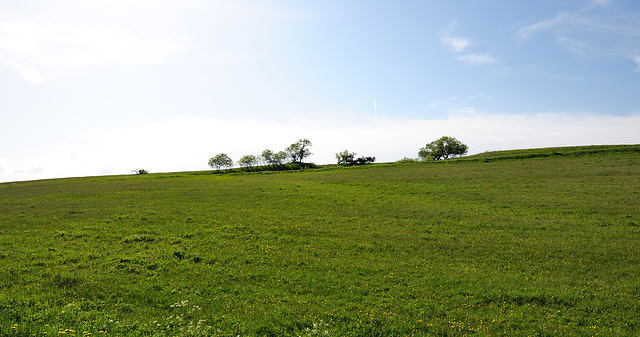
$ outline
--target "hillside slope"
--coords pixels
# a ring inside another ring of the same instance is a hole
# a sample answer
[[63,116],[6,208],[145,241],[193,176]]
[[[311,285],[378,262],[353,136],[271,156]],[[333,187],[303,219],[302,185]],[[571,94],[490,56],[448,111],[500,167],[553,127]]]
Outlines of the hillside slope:
[[[640,331],[640,213],[640,152],[624,145],[597,152],[579,147],[570,155],[527,156],[522,152],[495,154],[486,163],[480,155],[443,163],[425,162],[273,173],[221,174],[202,172],[81,178],[0,184],[0,335],[26,336],[48,334],[135,336],[301,336],[326,331],[335,336],[584,335],[636,336]],[[540,153],[569,151],[540,149]]]
[[473,161],[483,161],[485,162],[498,160],[525,159],[561,156],[578,156],[601,155],[606,155],[626,153],[640,153],[640,145],[595,145],[593,146],[555,147],[516,150],[496,151],[487,152],[460,158],[456,160]]

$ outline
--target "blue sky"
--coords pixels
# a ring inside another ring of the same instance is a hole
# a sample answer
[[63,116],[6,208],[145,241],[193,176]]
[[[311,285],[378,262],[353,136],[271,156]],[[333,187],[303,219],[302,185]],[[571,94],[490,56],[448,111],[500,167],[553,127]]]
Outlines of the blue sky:
[[174,1],[126,0],[0,2],[0,182],[59,177],[130,173],[135,167],[157,172],[207,169],[207,159],[222,151],[237,159],[246,154],[258,154],[266,148],[278,151],[302,137],[313,141],[311,161],[322,164],[335,162],[334,154],[345,149],[385,161],[417,156],[419,147],[446,134],[469,144],[470,153],[504,149],[575,145],[640,143],[640,19],[640,2],[628,0],[476,1]]

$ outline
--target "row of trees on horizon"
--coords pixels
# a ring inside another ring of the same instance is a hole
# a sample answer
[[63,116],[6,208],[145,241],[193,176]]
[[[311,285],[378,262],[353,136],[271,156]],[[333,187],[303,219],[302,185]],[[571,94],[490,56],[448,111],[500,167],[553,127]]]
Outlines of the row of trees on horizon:
[[[277,169],[282,168],[285,163],[290,163],[297,167],[305,167],[304,159],[312,155],[310,148],[313,144],[307,139],[301,139],[286,148],[282,151],[276,152],[266,148],[260,155],[254,155],[252,154],[243,156],[235,163],[240,167],[246,170],[251,170],[255,167],[262,165],[268,168]],[[453,137],[444,136],[425,145],[425,147],[419,149],[418,154],[421,160],[440,160],[452,158],[466,154],[469,147]],[[345,166],[362,165],[375,162],[375,157],[365,156],[357,158],[355,152],[350,152],[346,150],[336,153],[337,164]],[[234,166],[234,162],[226,153],[220,153],[215,156],[210,158],[208,162],[209,166],[219,171],[222,168],[230,169]],[[309,163],[307,166],[314,165]]]
[[[255,155],[251,154],[242,156],[236,163],[226,153],[218,153],[216,156],[209,158],[208,165],[219,172],[222,167],[228,170],[236,164],[241,168],[249,171],[259,166],[269,170],[311,168],[316,166],[312,163],[304,163],[304,159],[312,155],[310,148],[313,144],[307,139],[300,139],[286,148],[282,151],[275,152],[269,149],[264,149],[260,155]],[[453,137],[444,136],[427,144],[418,151],[419,159],[415,159],[405,158],[399,161],[432,160],[444,160],[467,154],[468,146]],[[346,150],[336,153],[337,164],[345,166],[359,165],[363,165],[375,162],[376,157],[366,156],[356,157],[356,153]],[[136,174],[146,174],[149,172],[144,169],[136,169],[132,171]]]
[[[264,149],[260,155],[254,155],[252,154],[243,156],[235,163],[240,167],[246,170],[251,170],[255,167],[262,165],[272,169],[281,169],[285,163],[290,163],[297,167],[305,167],[313,165],[311,164],[304,165],[304,159],[312,155],[310,148],[313,144],[307,139],[300,139],[286,148],[283,151],[275,152],[269,149]],[[210,158],[208,162],[209,166],[219,171],[223,168],[229,169],[234,166],[234,162],[226,153],[220,153],[215,156]]]

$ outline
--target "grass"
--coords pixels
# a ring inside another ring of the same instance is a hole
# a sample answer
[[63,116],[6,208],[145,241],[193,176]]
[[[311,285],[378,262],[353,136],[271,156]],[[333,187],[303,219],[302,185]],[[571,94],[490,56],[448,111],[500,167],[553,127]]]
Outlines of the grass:
[[333,336],[586,336],[637,336],[640,332],[640,156],[637,145],[605,147],[524,150],[465,157],[453,161],[375,165],[345,168],[334,167],[294,172],[227,174],[179,173],[66,179],[0,184],[0,336],[73,336],[309,336],[327,333]]
[[478,154],[456,159],[459,161],[488,162],[498,160],[524,159],[564,156],[576,156],[629,153],[636,153],[640,152],[640,145],[619,145],[615,146],[607,145],[594,145],[592,146],[556,147],[517,150],[495,151]]

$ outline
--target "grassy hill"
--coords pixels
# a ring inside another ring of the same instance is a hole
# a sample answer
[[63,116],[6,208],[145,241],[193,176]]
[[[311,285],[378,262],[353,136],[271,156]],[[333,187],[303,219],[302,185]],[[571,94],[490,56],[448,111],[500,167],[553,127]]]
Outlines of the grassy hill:
[[640,145],[502,151],[461,158],[452,161],[373,165],[361,167],[239,174],[181,173],[65,179],[0,184],[0,336],[74,335],[79,336],[309,336],[326,332],[333,336],[481,336],[500,335],[533,336],[638,336],[640,328]]
[[556,147],[529,149],[497,151],[488,152],[459,158],[456,160],[467,161],[479,161],[486,162],[498,160],[523,159],[540,158],[563,156],[584,156],[610,154],[632,153],[636,153],[640,152],[640,145],[596,145],[592,146]]

